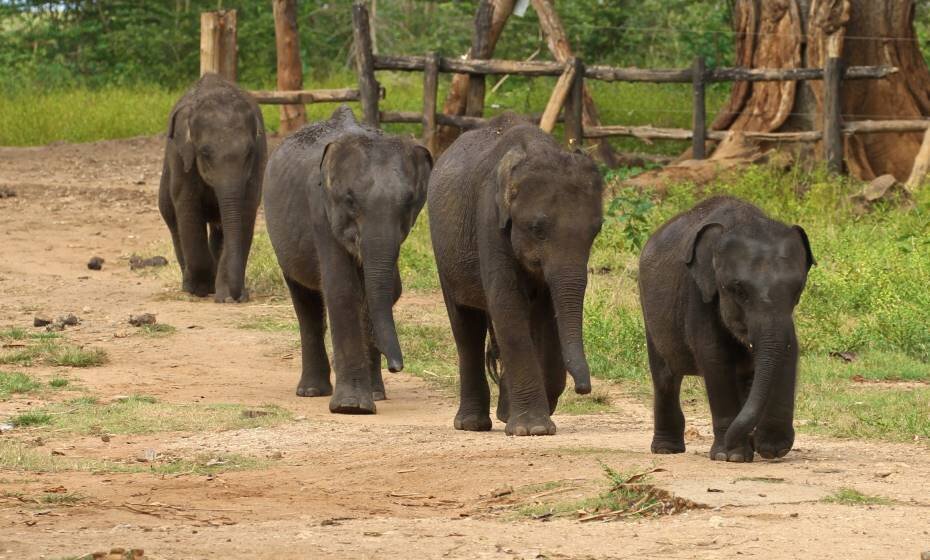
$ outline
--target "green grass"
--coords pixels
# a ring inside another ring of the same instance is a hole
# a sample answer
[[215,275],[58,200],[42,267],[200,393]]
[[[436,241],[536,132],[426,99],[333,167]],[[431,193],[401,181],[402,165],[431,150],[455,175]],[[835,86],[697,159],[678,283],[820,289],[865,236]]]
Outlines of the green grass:
[[69,379],[58,377],[52,379],[48,382],[50,387],[55,388],[63,388],[68,386],[70,382]]
[[572,388],[567,388],[561,397],[558,404],[557,413],[575,415],[595,414],[612,410],[610,395],[604,389],[596,389],[587,395],[577,395]]
[[45,493],[38,499],[42,504],[63,506],[74,505],[86,498],[85,496],[79,493],[73,492],[69,492],[65,493]]
[[139,332],[144,336],[151,337],[164,337],[175,333],[177,330],[174,326],[162,323],[158,323],[154,324],[149,324],[143,325],[139,328]]
[[93,348],[84,348],[64,342],[57,333],[30,333],[20,328],[12,328],[0,332],[0,342],[9,349],[0,349],[0,364],[13,364],[21,366],[30,366],[38,364],[46,364],[55,366],[78,367],[89,367],[101,365],[107,361],[107,355],[104,350]]
[[[140,395],[109,403],[101,403],[92,397],[83,397],[62,403],[52,404],[27,412],[13,419],[14,426],[45,426],[57,433],[70,433],[83,435],[110,434],[146,434],[164,432],[198,432],[253,428],[277,425],[290,419],[291,413],[274,405],[252,407],[236,404],[178,404],[162,403],[150,396]],[[260,415],[250,417],[244,413],[251,410],[261,411]]]
[[872,496],[864,494],[852,488],[842,488],[821,500],[825,502],[844,505],[858,506],[881,505],[888,505],[894,503],[890,499],[878,496]]
[[285,320],[274,317],[266,316],[255,316],[247,319],[237,324],[238,329],[255,330],[266,332],[284,332],[295,333],[299,332],[299,324],[294,320]]
[[0,371],[0,400],[4,400],[15,394],[21,394],[33,392],[40,388],[41,384],[33,378],[23,373]]

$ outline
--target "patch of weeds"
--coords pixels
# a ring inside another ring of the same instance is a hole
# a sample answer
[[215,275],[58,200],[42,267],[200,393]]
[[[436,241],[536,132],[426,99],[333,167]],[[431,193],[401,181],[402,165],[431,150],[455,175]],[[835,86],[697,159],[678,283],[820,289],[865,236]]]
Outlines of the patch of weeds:
[[15,416],[11,420],[11,424],[16,427],[30,427],[52,424],[52,417],[50,414],[40,411],[28,411]]
[[878,496],[872,496],[864,494],[852,488],[842,488],[821,500],[825,502],[844,505],[860,506],[877,505],[888,505],[893,503],[893,500]]
[[[272,426],[285,422],[291,418],[290,412],[273,405],[250,407],[237,404],[181,404],[161,403],[151,396],[139,395],[108,403],[101,403],[92,397],[83,397],[63,403],[51,404],[26,414],[44,415],[46,424],[57,433],[69,433],[92,435],[101,433],[114,434],[144,434],[173,431],[188,432],[220,431]],[[256,411],[247,415],[245,411]]]
[[51,505],[58,505],[62,506],[73,505],[86,498],[83,495],[75,492],[68,492],[66,493],[44,493],[39,499],[40,503]]
[[85,349],[70,345],[63,345],[50,355],[47,359],[49,363],[56,366],[73,367],[90,367],[103,365],[108,359],[107,353],[102,349],[95,348]]
[[779,483],[784,483],[785,479],[777,477],[757,476],[748,476],[744,477],[738,477],[734,479],[734,483],[737,482],[759,482],[776,484]]
[[142,325],[139,329],[139,331],[142,335],[152,337],[161,337],[170,335],[175,333],[177,329],[172,325],[161,323],[156,323],[154,324],[150,324]]
[[641,250],[651,233],[651,226],[648,216],[655,204],[648,195],[634,188],[628,187],[617,187],[617,193],[607,206],[605,212],[607,220],[615,223],[622,235],[625,247],[631,251],[637,252]]
[[575,393],[573,389],[569,388],[564,392],[559,401],[557,409],[557,413],[576,415],[595,414],[612,410],[610,394],[605,390],[598,389],[587,395],[579,395]]
[[299,324],[294,320],[286,320],[269,316],[250,317],[237,325],[238,329],[257,330],[267,332],[299,332]]
[[[93,348],[86,349],[78,346],[62,342],[58,336],[39,336],[30,334],[22,345],[12,350],[0,352],[0,364],[14,364],[22,366],[30,366],[41,363],[57,366],[80,367],[98,366],[106,362],[108,356],[104,350]],[[4,332],[9,335],[9,330]]]
[[20,372],[10,372],[0,371],[0,400],[4,400],[13,394],[20,394],[32,392],[40,388],[41,384],[31,377]]
[[53,388],[60,389],[68,386],[70,382],[67,378],[55,377],[48,382],[49,386]]
[[443,388],[455,388],[458,383],[458,358],[456,348],[449,328],[435,325],[414,324],[409,322],[405,322],[397,325],[406,363],[406,370]]

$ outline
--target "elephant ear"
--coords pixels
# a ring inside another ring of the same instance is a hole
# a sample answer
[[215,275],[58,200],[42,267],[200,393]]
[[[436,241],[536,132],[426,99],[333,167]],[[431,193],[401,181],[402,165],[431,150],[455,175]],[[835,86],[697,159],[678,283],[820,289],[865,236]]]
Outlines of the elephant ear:
[[191,137],[189,116],[188,112],[181,108],[179,108],[172,113],[169,119],[168,137],[181,157],[186,174],[192,169],[195,157],[195,150]]
[[325,191],[329,192],[332,187],[331,177],[332,165],[330,158],[335,152],[337,148],[338,140],[325,144],[321,158],[320,165],[320,180]]
[[497,189],[497,198],[499,218],[499,229],[506,229],[511,222],[511,206],[518,194],[518,188],[513,178],[514,171],[526,158],[526,153],[522,147],[514,146],[501,159],[496,167]]
[[698,287],[704,303],[710,303],[717,294],[716,277],[714,262],[714,253],[723,231],[723,226],[718,223],[710,223],[702,226],[696,233],[687,245],[684,261],[692,278]]
[[791,228],[798,233],[800,237],[806,253],[806,269],[809,271],[811,267],[817,264],[812,252],[809,240],[805,230],[800,225],[795,225]]
[[425,198],[430,176],[434,163],[433,157],[428,148],[416,142],[413,147],[414,154],[417,159],[417,170],[418,176],[416,185],[418,197]]

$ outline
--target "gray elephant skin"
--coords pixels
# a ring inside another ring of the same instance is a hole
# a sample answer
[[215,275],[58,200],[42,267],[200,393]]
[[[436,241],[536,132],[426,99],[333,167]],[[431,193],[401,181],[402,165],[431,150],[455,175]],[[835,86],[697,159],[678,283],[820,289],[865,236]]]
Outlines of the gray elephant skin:
[[595,165],[587,155],[565,151],[550,135],[509,115],[500,116],[483,128],[464,133],[440,158],[431,177],[428,200],[431,234],[442,290],[458,352],[460,380],[460,405],[454,421],[455,429],[479,431],[490,430],[489,397],[484,348],[487,333],[499,350],[502,369],[497,417],[505,423],[507,435],[554,435],[556,428],[550,417],[566,384],[566,369],[573,376],[576,393],[589,393],[592,387],[582,339],[582,315],[590,248],[602,224],[602,179]]
[[[285,140],[272,156],[266,172],[264,200],[268,231],[299,321],[302,350],[302,371],[296,394],[309,397],[331,395],[330,410],[337,413],[375,413],[375,401],[386,398],[381,369],[381,353],[386,357],[390,372],[402,370],[403,360],[396,332],[392,308],[402,292],[397,262],[399,250],[424,204],[432,159],[427,149],[408,139],[391,136],[359,124],[349,108],[342,106],[328,120],[304,127]],[[335,389],[330,380],[330,368],[324,344],[327,310],[332,334],[335,376]]]
[[799,348],[792,316],[814,261],[807,235],[800,226],[789,226],[766,217],[758,207],[731,197],[713,197],[674,218],[659,229],[645,245],[640,261],[639,285],[646,330],[647,348],[654,389],[655,432],[651,447],[653,453],[684,453],[684,419],[679,400],[681,380],[688,373],[702,376],[707,389],[714,430],[710,459],[738,462],[751,462],[756,451],[764,458],[784,457],[794,443],[793,417]]
[[201,297],[214,293],[216,302],[241,302],[249,299],[245,284],[245,271],[260,200],[267,150],[263,119],[255,102],[235,85],[216,74],[206,74],[178,101],[170,113],[163,171],[159,194],[159,209],[170,231],[178,263],[182,271],[182,286],[185,291]]

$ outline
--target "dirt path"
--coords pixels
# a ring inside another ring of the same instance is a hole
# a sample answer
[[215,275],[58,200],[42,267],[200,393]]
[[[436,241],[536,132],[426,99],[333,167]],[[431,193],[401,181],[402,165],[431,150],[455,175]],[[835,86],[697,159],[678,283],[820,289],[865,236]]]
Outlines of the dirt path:
[[[141,548],[152,558],[327,557],[360,558],[774,558],[917,558],[930,547],[930,451],[925,447],[799,437],[796,449],[783,460],[742,465],[713,463],[705,457],[710,445],[708,418],[691,419],[689,453],[676,456],[649,455],[651,410],[611,387],[615,411],[585,416],[557,416],[558,436],[545,438],[507,438],[498,423],[492,433],[472,434],[451,429],[456,400],[407,373],[387,376],[389,398],[373,418],[329,415],[326,399],[300,399],[294,395],[299,359],[294,334],[241,329],[242,323],[262,316],[293,320],[289,303],[257,302],[235,307],[178,298],[175,286],[156,276],[130,272],[126,258],[166,246],[167,234],[155,206],[162,142],[156,138],[26,149],[0,148],[0,187],[13,188],[18,196],[0,199],[0,326],[31,326],[34,314],[78,313],[83,323],[64,334],[70,342],[104,348],[111,358],[105,366],[83,369],[32,367],[26,370],[44,380],[63,373],[103,401],[118,395],[145,394],[169,403],[214,403],[275,404],[293,412],[294,419],[275,427],[212,433],[164,433],[99,437],[51,436],[36,452],[94,459],[131,461],[150,450],[172,456],[233,453],[267,460],[267,467],[212,475],[173,475],[64,472],[40,474],[0,469],[0,558],[60,558],[116,547]],[[651,475],[657,486],[702,507],[676,515],[627,521],[579,523],[573,516],[535,519],[517,511],[538,501],[555,505],[597,495],[605,485],[601,462],[621,471],[662,470]],[[71,507],[38,508],[9,497],[61,486],[85,497]],[[150,311],[178,332],[153,339],[131,334],[127,316]],[[441,310],[433,293],[402,299],[400,320]],[[823,501],[845,487],[888,500],[886,505],[848,505]],[[35,398],[19,397],[0,403],[0,419],[36,405]],[[95,254],[107,259],[102,272],[87,271],[86,261]]]

